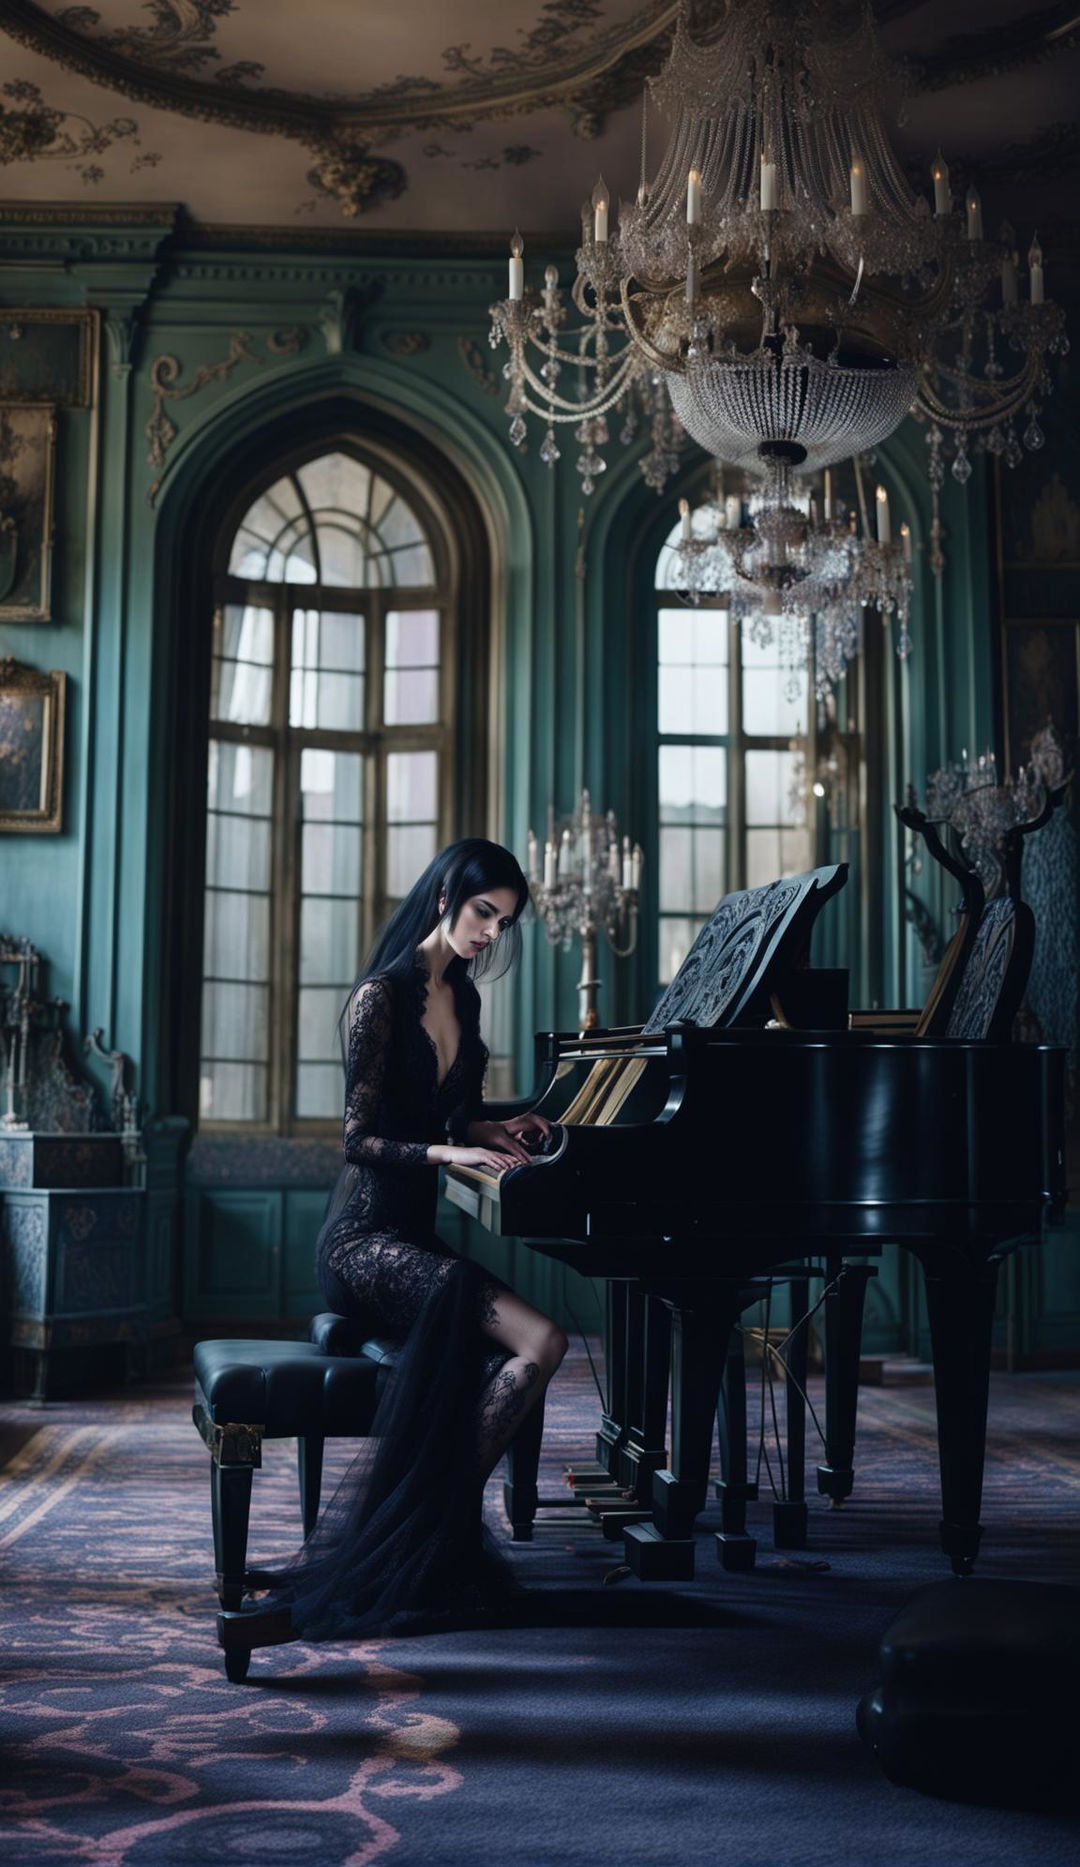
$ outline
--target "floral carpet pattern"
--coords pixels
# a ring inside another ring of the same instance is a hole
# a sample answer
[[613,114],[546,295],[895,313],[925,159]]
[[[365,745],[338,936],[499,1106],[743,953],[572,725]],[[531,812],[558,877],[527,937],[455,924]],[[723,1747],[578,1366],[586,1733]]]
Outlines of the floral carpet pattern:
[[[906,1863],[934,1859],[939,1848],[960,1864],[1074,1861],[1075,1838],[1059,1820],[952,1808],[886,1785],[854,1737],[852,1707],[869,1680],[879,1631],[914,1585],[939,1578],[931,1390],[866,1393],[862,1406],[858,1499],[841,1514],[814,1507],[808,1560],[772,1557],[766,1510],[759,1510],[760,1562],[755,1576],[723,1576],[703,1535],[696,1582],[679,1589],[603,1585],[619,1555],[576,1510],[550,1511],[513,1560],[540,1607],[532,1623],[256,1654],[248,1686],[227,1683],[215,1642],[207,1458],[191,1425],[182,1385],[106,1401],[2,1410],[0,1429],[9,1452],[0,1504],[6,1661],[0,1708],[10,1753],[0,1803],[0,1858],[9,1863],[86,1863],[96,1867],[257,1867],[304,1862],[317,1867],[477,1867],[482,1860],[533,1867],[601,1860],[825,1863],[844,1851],[853,1863],[896,1847],[888,1824],[902,1821]],[[1077,1578],[1080,1379],[1031,1375],[996,1382],[986,1511],[988,1573]],[[573,1356],[551,1399],[542,1491],[559,1494],[563,1461],[588,1455],[598,1406],[583,1356]],[[255,1482],[251,1560],[271,1561],[291,1548],[299,1523],[292,1448],[276,1442]],[[787,1854],[761,1813],[766,1803],[792,1842]],[[497,1524],[498,1484],[488,1497]]]

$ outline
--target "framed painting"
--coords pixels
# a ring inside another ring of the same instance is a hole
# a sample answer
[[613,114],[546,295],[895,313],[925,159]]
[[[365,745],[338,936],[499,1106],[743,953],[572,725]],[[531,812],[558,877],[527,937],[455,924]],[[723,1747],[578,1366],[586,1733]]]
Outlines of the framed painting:
[[93,403],[98,343],[99,312],[91,308],[7,308],[0,317],[0,403],[47,402],[63,408],[86,409]]
[[0,620],[50,621],[50,574],[52,543],[56,416],[53,404],[24,402],[0,404]]
[[66,676],[62,671],[42,672],[10,658],[0,660],[0,832],[58,833],[62,828],[64,726]]

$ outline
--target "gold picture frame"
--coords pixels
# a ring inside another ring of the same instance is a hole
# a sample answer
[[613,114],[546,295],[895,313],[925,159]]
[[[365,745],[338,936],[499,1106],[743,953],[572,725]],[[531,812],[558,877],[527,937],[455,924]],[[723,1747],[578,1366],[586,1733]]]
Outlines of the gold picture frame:
[[61,671],[42,672],[12,658],[0,659],[0,832],[58,833],[62,830],[66,675]]
[[54,460],[56,433],[56,406],[42,402],[0,403],[0,621],[51,621],[50,592],[54,513]]

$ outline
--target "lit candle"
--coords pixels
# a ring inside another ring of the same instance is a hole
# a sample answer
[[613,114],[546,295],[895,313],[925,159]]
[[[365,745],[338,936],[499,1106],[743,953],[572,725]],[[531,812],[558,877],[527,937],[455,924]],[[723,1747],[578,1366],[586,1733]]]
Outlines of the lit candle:
[[882,485],[877,485],[876,493],[877,535],[879,544],[885,545],[891,543],[891,525],[887,491]]
[[850,190],[851,212],[853,217],[859,217],[866,214],[868,205],[866,176],[864,167],[858,155],[853,153],[850,172]]
[[509,278],[509,298],[513,301],[520,301],[523,296],[524,285],[523,250],[523,241],[519,232],[515,231],[510,243]]
[[681,541],[687,543],[691,541],[691,512],[689,502],[684,498],[679,500],[679,509],[681,524],[680,529]]
[[558,880],[566,879],[570,874],[572,866],[572,850],[571,837],[569,829],[564,829],[560,843],[558,859]]
[[762,154],[760,173],[760,207],[762,211],[771,211],[777,209],[777,176],[776,165]]
[[622,889],[629,890],[632,886],[632,861],[629,837],[624,835],[622,847]]
[[949,183],[949,171],[947,165],[939,152],[932,164],[932,176],[934,188],[935,215],[940,216],[947,215],[951,210],[951,193]]
[[583,826],[581,841],[581,854],[583,874],[587,884],[591,879],[592,859],[592,833],[591,824],[587,818]]
[[966,200],[966,236],[969,241],[981,241],[983,237],[981,202],[978,192],[975,188],[970,188],[967,193]]
[[609,193],[601,175],[592,195],[592,204],[594,212],[594,240],[596,244],[606,244],[608,240]]
[[538,845],[536,836],[531,827],[528,832],[527,843],[527,863],[528,877],[530,881],[535,881],[538,876]]
[[737,495],[728,495],[725,499],[725,512],[727,529],[739,529],[742,521],[742,505],[741,498]]
[[907,522],[901,522],[900,533],[904,562],[909,565],[912,563],[913,553],[911,530]]
[[639,891],[642,871],[643,853],[639,844],[635,844],[631,859],[631,888],[635,893]]
[[613,838],[608,845],[608,870],[611,880],[617,884],[620,879],[620,871],[619,850],[617,841]]
[[1028,254],[1030,281],[1030,300],[1032,304],[1040,304],[1044,302],[1043,253],[1036,233]]
[[1018,277],[1015,252],[1009,251],[1002,262],[1001,277],[1002,300],[1004,306],[1015,306],[1018,302]]
[[686,202],[686,220],[689,227],[699,223],[701,211],[701,176],[699,170],[695,167],[690,169],[688,176]]
[[549,841],[545,843],[544,864],[544,876],[543,885],[546,890],[552,890],[556,885],[556,850],[553,842]]
[[833,482],[831,470],[827,468],[824,473],[824,491],[823,495],[824,517],[826,523],[831,523],[834,516],[833,499]]

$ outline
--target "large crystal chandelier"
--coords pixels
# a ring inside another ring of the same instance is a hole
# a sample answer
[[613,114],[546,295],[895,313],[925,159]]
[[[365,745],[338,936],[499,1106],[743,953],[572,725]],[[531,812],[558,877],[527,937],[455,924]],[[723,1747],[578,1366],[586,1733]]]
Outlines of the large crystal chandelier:
[[512,240],[508,298],[492,307],[492,344],[507,343],[511,439],[521,445],[529,412],[547,422],[541,455],[551,465],[559,456],[555,427],[575,424],[586,491],[603,468],[608,414],[642,397],[657,432],[644,471],[662,485],[679,433],[661,414],[665,391],[678,422],[711,456],[753,468],[778,457],[803,472],[822,468],[885,439],[911,410],[927,423],[930,480],[938,491],[949,451],[957,480],[969,477],[973,446],[1014,461],[1043,442],[1038,422],[1048,353],[1065,349],[1062,313],[1044,298],[1043,256],[1036,236],[1030,247],[1025,295],[1011,229],[994,242],[984,237],[980,199],[972,188],[957,208],[943,159],[927,165],[933,201],[913,190],[884,129],[892,81],[870,17],[841,0],[731,0],[720,27],[696,39],[683,0],[668,64],[647,86],[646,106],[667,119],[668,141],[657,171],[647,179],[645,116],[638,200],[621,206],[617,230],[609,226],[610,199],[602,181],[584,210],[571,310],[552,266],[539,293],[526,288],[521,236]]
[[761,647],[777,646],[793,689],[801,672],[811,668],[819,699],[831,690],[859,649],[865,610],[874,608],[886,622],[895,615],[897,653],[905,659],[910,651],[909,618],[912,583],[912,540],[906,524],[894,538],[887,492],[881,485],[875,489],[871,527],[861,461],[856,459],[857,505],[849,507],[835,494],[832,471],[826,469],[821,492],[794,488],[787,463],[773,462],[765,485],[749,498],[746,523],[740,496],[718,492],[693,513],[685,500],[680,502],[681,528],[671,580],[691,602],[719,601]]

